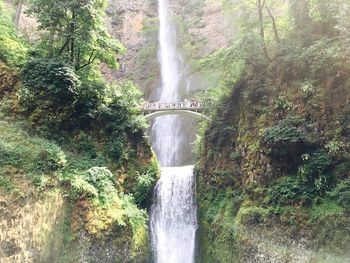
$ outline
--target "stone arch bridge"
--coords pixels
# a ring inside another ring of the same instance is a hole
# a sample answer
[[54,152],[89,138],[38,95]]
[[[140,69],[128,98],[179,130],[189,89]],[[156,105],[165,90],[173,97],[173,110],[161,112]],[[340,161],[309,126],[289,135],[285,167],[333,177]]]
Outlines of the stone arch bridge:
[[203,114],[205,108],[203,104],[199,102],[193,101],[186,101],[184,102],[167,103],[157,102],[148,102],[143,105],[142,110],[146,119],[149,121],[157,117],[175,114],[192,116],[196,118],[209,120],[209,117]]

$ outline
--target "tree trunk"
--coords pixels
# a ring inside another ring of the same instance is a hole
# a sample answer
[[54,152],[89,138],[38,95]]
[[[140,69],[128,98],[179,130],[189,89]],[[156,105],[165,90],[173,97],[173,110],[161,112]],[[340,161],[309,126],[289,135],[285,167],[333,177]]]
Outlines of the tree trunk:
[[264,19],[263,16],[263,9],[266,2],[266,0],[256,0],[257,9],[258,13],[259,23],[259,28],[261,40],[262,49],[264,54],[269,61],[270,59],[267,49],[265,39]]
[[76,12],[74,11],[72,11],[72,20],[70,26],[70,36],[70,52],[71,62],[74,63],[75,57],[75,34]]
[[268,12],[270,18],[271,18],[273,30],[276,42],[279,43],[280,43],[280,39],[276,23],[276,21],[270,9],[265,2],[265,7]]
[[19,25],[19,23],[22,11],[23,4],[23,0],[19,0],[17,5],[16,10],[14,21],[15,28],[18,29]]

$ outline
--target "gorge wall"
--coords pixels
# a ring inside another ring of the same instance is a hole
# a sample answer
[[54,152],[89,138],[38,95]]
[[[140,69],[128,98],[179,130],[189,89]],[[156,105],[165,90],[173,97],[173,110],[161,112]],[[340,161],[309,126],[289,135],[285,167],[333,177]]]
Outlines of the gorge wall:
[[[121,67],[119,71],[111,73],[114,76],[130,77],[144,90],[146,99],[153,99],[156,91],[159,85],[159,64],[157,56],[158,48],[158,18],[157,1],[153,0],[142,1],[138,0],[125,1],[121,0],[111,0],[108,10],[108,21],[110,33],[119,38],[126,48],[126,55],[121,58]],[[200,89],[207,89],[209,84],[207,77],[196,73],[195,64],[198,59],[204,57],[219,48],[227,45],[234,31],[230,17],[224,10],[221,4],[216,1],[191,0],[189,1],[172,1],[173,18],[175,21],[177,28],[178,47],[186,63],[182,69],[187,71],[188,79],[182,79],[182,89],[190,88],[192,91]]]
[[[326,46],[320,47],[318,42],[303,46],[291,41],[287,54],[278,52],[270,62],[255,53],[256,60],[243,71],[237,81],[225,83],[230,89],[230,94],[223,98],[222,104],[214,111],[212,119],[204,133],[197,164],[198,196],[201,224],[199,242],[199,262],[301,262],[344,263],[350,260],[349,249],[349,175],[350,160],[349,151],[350,120],[349,59],[336,52],[323,57],[328,47],[337,46],[341,52],[347,52],[344,43],[330,40]],[[320,57],[328,61],[314,72],[314,67]],[[305,75],[309,79],[305,83]],[[319,49],[313,49],[315,44]],[[260,64],[255,68],[254,63]],[[334,65],[331,61],[338,61]]]

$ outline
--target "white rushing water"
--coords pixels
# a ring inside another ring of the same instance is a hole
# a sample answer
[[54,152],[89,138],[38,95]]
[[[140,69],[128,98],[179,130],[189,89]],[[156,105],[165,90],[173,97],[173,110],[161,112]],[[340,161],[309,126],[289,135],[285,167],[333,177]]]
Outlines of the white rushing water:
[[[197,215],[195,196],[195,177],[193,173],[193,166],[177,167],[170,167],[179,165],[182,161],[180,155],[183,138],[181,131],[181,118],[177,116],[164,116],[156,119],[152,129],[153,146],[160,161],[163,167],[161,177],[155,189],[154,198],[150,216],[152,245],[154,257],[156,263],[193,263],[195,251],[195,235],[197,227]],[[175,102],[179,101],[179,84],[181,76],[180,71],[180,63],[176,46],[176,30],[171,21],[171,15],[169,11],[169,0],[158,0],[159,4],[159,18],[160,22],[159,45],[159,59],[161,66],[162,83],[159,98],[159,102]]]
[[[169,5],[168,0],[159,0],[159,18],[160,22],[159,41],[159,55],[158,55],[161,67],[161,80],[162,78],[161,88],[159,96],[159,102],[175,102],[179,101],[179,97],[178,90],[180,78],[179,62],[176,43],[176,30],[170,19]],[[179,160],[179,156],[178,156],[181,138],[180,125],[180,118],[177,116],[171,115],[157,118],[152,128],[153,134],[153,146],[157,154],[158,158],[163,166],[171,166],[176,164]]]
[[187,166],[183,167],[168,167],[162,169],[162,176],[156,187],[155,196],[155,202],[153,206],[151,219],[152,239],[154,247],[155,261],[158,263],[190,263],[194,262],[195,243],[195,238],[197,226],[196,201],[194,196],[195,188],[195,179],[193,173],[193,166]]

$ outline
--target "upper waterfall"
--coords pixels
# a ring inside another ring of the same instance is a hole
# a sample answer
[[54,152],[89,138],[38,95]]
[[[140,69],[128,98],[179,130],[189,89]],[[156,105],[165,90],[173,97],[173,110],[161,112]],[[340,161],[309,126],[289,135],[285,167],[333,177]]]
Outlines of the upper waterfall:
[[160,22],[159,39],[159,58],[161,67],[161,71],[162,87],[159,102],[168,102],[175,101],[179,100],[178,88],[180,76],[179,69],[179,63],[177,50],[176,29],[170,20],[171,16],[169,12],[169,4],[167,0],[159,0],[159,18]]
[[[168,0],[159,0],[159,20],[160,24],[159,37],[159,53],[158,55],[161,68],[161,88],[158,95],[159,99],[159,102],[175,102],[179,101],[179,94],[178,90],[179,86],[179,81],[181,77],[180,70],[179,71],[180,65],[179,55],[177,50],[176,29],[171,20],[172,16],[170,12]],[[162,166],[174,166],[179,165],[180,161],[179,152],[179,147],[181,144],[183,138],[181,132],[181,124],[178,116],[166,116],[157,118],[152,128],[152,136],[153,146],[161,163]]]

